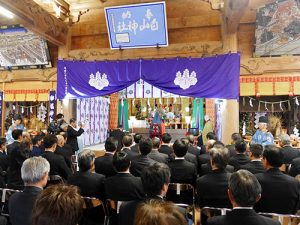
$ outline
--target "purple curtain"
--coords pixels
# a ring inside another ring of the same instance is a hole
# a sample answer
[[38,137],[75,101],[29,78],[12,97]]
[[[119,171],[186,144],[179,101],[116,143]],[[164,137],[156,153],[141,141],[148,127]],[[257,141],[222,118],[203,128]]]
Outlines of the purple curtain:
[[105,95],[120,91],[133,84],[141,78],[148,83],[164,91],[179,95],[203,98],[239,99],[240,55],[237,53],[205,58],[180,58],[153,60],[138,60],[98,62],[58,61],[57,95],[58,99],[69,98],[80,98],[93,97]]

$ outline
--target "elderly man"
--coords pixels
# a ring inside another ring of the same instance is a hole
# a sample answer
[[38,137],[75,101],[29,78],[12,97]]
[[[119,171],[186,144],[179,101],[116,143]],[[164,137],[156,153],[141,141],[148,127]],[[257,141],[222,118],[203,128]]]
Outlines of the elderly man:
[[61,135],[56,135],[58,142],[57,141],[57,146],[55,151],[55,155],[56,154],[60,155],[64,157],[65,161],[69,168],[71,168],[71,160],[73,153],[72,148],[66,148],[65,145],[65,140],[63,136]]
[[23,192],[13,194],[9,200],[9,207],[10,221],[12,225],[31,225],[31,220],[32,210],[35,203],[36,199],[46,185],[48,178],[48,174],[50,170],[50,165],[47,160],[41,157],[34,157],[28,159],[24,161],[21,169],[21,173],[22,179],[25,185],[25,188]]
[[229,181],[228,196],[233,208],[233,211],[229,212],[224,216],[219,216],[208,219],[208,225],[237,225],[241,224],[248,225],[280,225],[279,221],[275,221],[270,218],[262,216],[256,213],[253,209],[254,204],[259,201],[261,194],[262,189],[258,181],[253,174],[245,170],[239,170],[231,175]]
[[274,138],[272,134],[267,130],[268,119],[266,116],[262,116],[259,118],[259,122],[258,124],[259,128],[255,133],[252,138],[251,143],[252,144],[260,144],[264,146],[266,145],[273,144],[274,144]]
[[290,136],[286,134],[283,134],[279,136],[279,142],[281,149],[284,159],[283,157],[284,164],[291,164],[294,158],[300,157],[300,152],[295,149],[291,146],[291,140]]

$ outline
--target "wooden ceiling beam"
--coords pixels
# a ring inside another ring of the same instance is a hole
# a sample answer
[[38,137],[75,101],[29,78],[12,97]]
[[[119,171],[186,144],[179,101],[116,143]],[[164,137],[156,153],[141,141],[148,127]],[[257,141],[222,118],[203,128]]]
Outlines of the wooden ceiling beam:
[[68,32],[68,28],[67,24],[66,24],[49,13],[32,0],[13,0],[15,1],[0,0],[0,5],[4,7],[15,15],[15,21],[23,25],[28,29],[52,43],[58,46],[66,45],[66,35]]

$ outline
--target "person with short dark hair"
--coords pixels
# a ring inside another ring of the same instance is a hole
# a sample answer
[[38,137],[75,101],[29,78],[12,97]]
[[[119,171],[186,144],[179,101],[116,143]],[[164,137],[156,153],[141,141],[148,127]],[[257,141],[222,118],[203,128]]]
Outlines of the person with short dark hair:
[[124,133],[123,128],[121,124],[119,127],[118,125],[118,128],[111,131],[110,132],[110,137],[111,137],[115,138],[118,142],[117,149],[119,152],[122,148],[123,147],[122,140],[125,135],[125,131]]
[[211,217],[206,224],[211,225],[237,225],[241,224],[248,225],[280,225],[279,221],[275,221],[270,218],[257,214],[253,209],[254,204],[260,200],[261,194],[262,189],[258,181],[254,175],[248,171],[244,170],[239,170],[231,175],[230,180],[229,178],[228,196],[232,205],[233,209],[231,212],[227,212],[226,216],[219,216]]
[[231,144],[226,146],[226,149],[227,147],[230,153],[230,156],[232,156],[236,155],[235,144],[236,143],[239,141],[243,140],[243,139],[240,133],[232,133],[231,138]]
[[19,138],[15,138],[12,134],[14,130],[21,130],[22,132],[27,130],[26,129],[22,123],[22,116],[18,114],[15,114],[13,118],[13,122],[11,126],[9,128],[6,134],[7,144],[9,145],[13,143],[14,141],[18,139]]
[[105,176],[101,174],[95,173],[93,172],[94,168],[95,154],[92,150],[84,150],[78,154],[78,161],[79,171],[74,174],[69,176],[68,179],[68,184],[74,185],[78,187],[79,187],[81,195],[87,197],[95,197],[104,200],[105,198],[104,192],[104,188]]
[[60,185],[52,185],[43,191],[38,197],[34,206],[32,216],[32,225],[78,225],[82,216],[84,202],[79,192],[78,188],[74,186]]
[[159,152],[170,156],[173,152],[173,150],[170,146],[170,143],[172,139],[172,136],[168,133],[164,133],[162,136],[162,143],[159,149]]
[[196,156],[200,155],[200,148],[199,148],[194,145],[195,140],[195,136],[191,134],[187,135],[187,138],[189,142],[188,147],[188,152]]
[[84,124],[82,123],[80,123],[78,131],[77,128],[76,120],[75,118],[71,118],[70,120],[70,124],[67,129],[67,136],[68,134],[67,144],[68,144],[72,147],[73,153],[77,152],[79,149],[77,138],[78,137],[83,133],[84,133],[84,128],[83,130]]
[[63,156],[55,154],[54,152],[55,152],[57,145],[57,138],[55,135],[51,134],[44,136],[44,141],[45,151],[42,155],[42,157],[46,158],[50,164],[50,175],[58,175],[62,177],[63,179],[67,180],[68,178],[71,174],[71,170],[67,165]]
[[168,161],[168,157],[169,159],[168,155],[161,153],[158,151],[160,146],[160,139],[157,137],[153,137],[155,138],[152,138],[153,147],[151,151],[148,156],[152,159],[157,162],[163,163],[167,163]]
[[255,206],[256,212],[264,212],[284,214],[292,214],[296,213],[299,207],[299,203],[300,195],[299,191],[300,189],[300,182],[294,178],[287,175],[281,172],[279,168],[283,165],[283,155],[279,148],[274,145],[266,145],[263,154],[263,164],[267,172],[255,174],[262,187],[262,195],[261,199]]
[[139,141],[143,138],[141,134],[135,134],[134,137],[134,142],[135,144],[131,146],[131,151],[135,152],[139,154],[139,148],[138,147]]
[[116,175],[116,172],[113,166],[113,156],[116,151],[117,151],[118,141],[118,140],[113,137],[108,137],[105,142],[105,149],[106,151],[104,156],[98,157],[95,160],[95,172],[106,176],[106,178],[112,176]]
[[133,142],[132,137],[131,135],[125,135],[122,140],[123,148],[120,150],[126,152],[131,160],[137,156],[139,155],[139,153],[132,151],[131,148]]
[[[198,160],[197,162],[199,155],[197,156],[188,152],[186,152],[185,157],[184,155],[185,160],[194,164],[197,169],[198,164]],[[189,143],[189,140],[186,137],[179,139],[184,142],[185,142],[185,143],[188,147]],[[173,153],[170,158],[170,160],[175,159],[175,154]],[[174,150],[173,151],[174,153]]]
[[140,177],[141,173],[144,168],[149,166],[153,164],[155,161],[149,158],[148,154],[151,152],[153,146],[152,142],[153,141],[149,138],[145,139],[141,139],[139,143],[139,147],[141,155],[136,156],[133,160],[132,158],[132,164],[130,170],[131,173],[135,176]]
[[229,161],[229,165],[232,165],[236,171],[243,165],[245,165],[250,162],[250,160],[248,156],[246,154],[247,147],[247,143],[243,140],[242,140],[235,142],[235,146],[236,152],[237,154],[231,157]]
[[129,170],[131,163],[130,159],[127,153],[123,151],[114,153],[113,161],[113,165],[117,173],[116,175],[108,178],[105,183],[105,187],[107,198],[112,200],[119,201],[128,201],[141,199],[144,197],[144,193],[141,181],[141,179],[130,174]]
[[40,148],[42,144],[43,140],[43,137],[40,135],[36,135],[32,140],[33,147],[31,152],[31,156],[41,156],[43,154],[43,150]]
[[241,169],[244,169],[249,171],[254,174],[258,173],[262,173],[265,172],[265,169],[262,162],[263,146],[259,144],[251,144],[250,147],[250,162],[244,165],[240,166]]

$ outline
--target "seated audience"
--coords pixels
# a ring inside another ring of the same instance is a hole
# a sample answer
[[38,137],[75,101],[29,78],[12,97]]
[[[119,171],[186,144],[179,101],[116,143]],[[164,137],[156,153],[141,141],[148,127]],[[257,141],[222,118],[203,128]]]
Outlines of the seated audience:
[[228,148],[230,155],[230,157],[234,155],[236,155],[235,145],[238,141],[242,141],[243,139],[240,133],[233,133],[231,136],[232,142],[231,140],[231,145],[227,145],[226,147]]
[[21,170],[21,174],[25,187],[23,192],[19,192],[12,195],[9,200],[9,209],[10,221],[12,225],[31,225],[31,220],[32,210],[37,197],[42,191],[45,186],[46,186],[48,178],[48,174],[50,170],[50,166],[47,160],[41,157],[35,157],[26,159],[23,163]]
[[134,140],[135,144],[131,146],[131,151],[135,152],[139,154],[139,151],[138,146],[139,142],[142,138],[142,135],[140,134],[135,134],[134,136]]
[[105,145],[105,149],[106,151],[104,156],[98,157],[95,160],[95,172],[106,176],[106,178],[112,176],[116,175],[116,172],[113,166],[112,160],[113,162],[113,156],[117,149],[118,141],[118,140],[112,137],[110,137],[106,139]]
[[44,141],[45,151],[42,155],[42,157],[46,158],[50,164],[50,175],[58,175],[62,177],[63,179],[67,180],[68,178],[71,174],[71,170],[67,165],[63,156],[55,154],[54,152],[55,152],[57,144],[57,138],[55,135],[51,134],[44,136]]
[[[184,157],[186,161],[193,163],[197,169],[198,162],[197,161],[197,156],[194,155],[188,152],[187,152]],[[186,138],[181,138],[180,140],[184,142],[185,142],[186,145],[190,144],[189,143],[188,139]],[[174,149],[173,152],[170,158],[170,160],[175,159]]]
[[75,225],[79,224],[80,219],[82,215],[83,209],[83,200],[80,195],[77,187],[73,186],[59,185],[52,185],[43,191],[38,197],[34,206],[32,216],[32,225]]
[[291,164],[293,159],[300,157],[300,152],[292,147],[291,145],[291,141],[290,136],[286,134],[283,134],[279,136],[279,142],[284,159],[283,157],[283,163],[286,164]]
[[76,173],[68,177],[68,184],[70,184],[79,187],[81,195],[87,197],[94,197],[98,198],[102,200],[105,200],[104,188],[105,176],[97,173],[93,173],[94,167],[95,153],[91,150],[84,150],[78,154],[78,160],[79,172]]
[[169,166],[171,173],[171,183],[185,183],[192,184],[194,187],[196,182],[197,174],[196,168],[194,164],[185,160],[184,157],[186,154],[188,150],[188,146],[184,141],[180,140],[176,140],[173,145],[173,147],[175,155],[175,159],[169,162],[168,166]]
[[149,138],[145,139],[141,139],[139,143],[139,147],[141,155],[139,155],[133,159],[131,164],[130,171],[134,176],[140,177],[142,170],[147,167],[153,164],[155,161],[149,158],[148,155],[151,151],[153,146],[152,144],[152,140]]
[[136,212],[134,223],[134,225],[154,225],[158,224],[169,225],[187,225],[187,221],[186,220],[182,214],[174,204],[170,202],[165,202],[153,200],[148,201],[150,202],[143,203],[140,205]]
[[210,160],[212,172],[205,175],[197,179],[197,184],[198,202],[201,208],[207,206],[211,207],[224,208],[230,208],[230,203],[227,195],[228,183],[231,173],[226,172],[225,169],[229,159],[229,152],[227,148],[212,148],[209,153],[210,155]]
[[56,146],[55,154],[57,154],[63,156],[65,161],[69,168],[71,168],[72,164],[71,159],[73,154],[72,147],[71,149],[67,148],[65,148],[65,140],[63,136],[61,135],[56,135],[58,141],[57,142],[57,148]]
[[195,136],[191,134],[190,133],[187,137],[188,141],[189,141],[188,148],[188,152],[196,156],[200,155],[200,148],[199,148],[195,146],[194,145],[195,140]]
[[164,133],[162,136],[162,143],[159,149],[159,152],[167,155],[171,155],[173,152],[173,150],[171,146],[170,148],[170,143],[172,139],[172,136],[168,133]]
[[236,151],[237,154],[231,157],[229,161],[229,165],[232,165],[236,172],[240,167],[240,166],[244,165],[250,162],[250,160],[248,156],[246,154],[247,147],[247,143],[245,141],[241,140],[235,143],[235,147]]
[[113,165],[117,173],[116,175],[108,178],[105,182],[105,189],[107,198],[112,200],[119,201],[128,201],[140,199],[144,198],[144,193],[141,181],[141,178],[133,176],[129,171],[130,166],[131,162],[127,153],[122,151],[120,152],[116,152],[113,158]]
[[125,135],[125,134],[123,130],[123,126],[121,125],[119,125],[117,129],[112,130],[110,133],[110,137],[112,137],[116,139],[118,143],[117,146],[117,150],[119,151],[121,150],[123,146],[122,142],[123,138]]
[[228,196],[232,205],[233,209],[232,211],[223,216],[216,216],[208,219],[207,225],[241,225],[239,224],[248,225],[281,225],[278,221],[273,220],[270,218],[257,214],[253,209],[254,204],[259,201],[261,194],[262,189],[259,183],[254,175],[249,172],[245,170],[239,170],[231,175],[229,181]]
[[161,153],[158,151],[160,146],[160,139],[156,137],[155,136],[152,140],[153,147],[151,151],[148,156],[152,159],[157,162],[163,163],[167,163],[169,157],[168,156],[168,155]]
[[205,146],[205,153],[200,155],[200,156],[197,157],[198,165],[198,172],[201,173],[201,167],[202,165],[210,162],[210,156],[209,152],[211,148],[212,150],[214,143],[217,141],[213,140],[208,140]]
[[33,156],[41,156],[43,152],[44,151],[40,148],[42,144],[43,138],[41,135],[36,135],[32,140],[33,147],[30,155]]
[[132,137],[131,135],[125,135],[122,140],[123,148],[120,150],[123,151],[128,154],[128,155],[130,159],[131,160],[137,156],[139,155],[139,153],[132,151],[131,148],[133,142]]
[[263,146],[260,144],[251,144],[250,147],[250,162],[242,166],[239,168],[247,170],[254,174],[258,173],[262,173],[265,172],[265,169],[262,162]]
[[257,178],[261,185],[262,189],[261,199],[255,206],[255,210],[258,212],[264,212],[284,214],[292,214],[296,213],[299,207],[299,203],[300,195],[299,191],[300,189],[300,182],[294,178],[281,172],[279,169],[283,163],[283,156],[282,152],[279,148],[274,145],[266,145],[263,154],[263,164],[267,171],[262,173],[255,174]]
[[290,175],[294,177],[295,177],[300,174],[300,157],[293,159],[291,164],[290,166],[289,175]]
[[[211,132],[208,132],[206,135],[206,144],[207,144],[208,141],[211,140],[217,141],[217,137],[216,137],[215,133]],[[200,154],[205,154],[206,152],[206,145],[202,145],[201,147],[200,145],[201,151],[200,149]]]
[[8,162],[8,157],[6,151],[6,138],[2,137],[0,139],[0,167],[1,167],[3,171],[7,171],[8,165],[9,165]]

